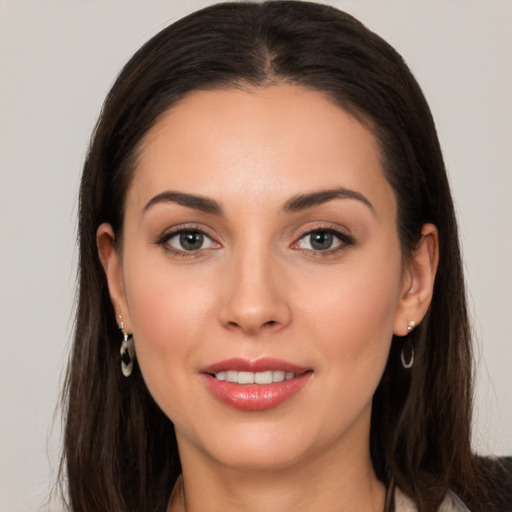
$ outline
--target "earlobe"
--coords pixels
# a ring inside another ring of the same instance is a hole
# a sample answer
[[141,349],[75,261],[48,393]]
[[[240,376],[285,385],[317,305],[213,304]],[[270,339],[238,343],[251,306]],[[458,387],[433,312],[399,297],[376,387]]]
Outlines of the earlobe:
[[122,267],[119,255],[115,245],[115,235],[110,224],[104,223],[97,228],[96,239],[99,258],[106,276],[111,300],[113,306],[116,313],[116,317],[115,321],[118,322],[119,316],[123,318],[125,325],[129,325],[129,318],[127,304],[124,289]]
[[404,276],[402,293],[395,317],[394,334],[405,337],[408,331],[408,326],[412,320],[417,326],[425,315],[430,305],[432,298],[439,257],[438,236],[437,228],[432,224],[425,224],[422,228],[421,237],[418,245],[411,256],[404,269]]

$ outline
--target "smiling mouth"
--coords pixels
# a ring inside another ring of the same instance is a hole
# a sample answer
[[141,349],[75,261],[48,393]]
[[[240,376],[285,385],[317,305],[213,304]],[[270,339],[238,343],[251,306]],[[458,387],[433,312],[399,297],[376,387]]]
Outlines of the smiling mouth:
[[313,370],[306,370],[295,373],[283,370],[266,370],[255,372],[244,370],[220,370],[202,374],[206,386],[215,397],[225,404],[236,409],[247,411],[261,411],[271,409],[292,398],[308,383],[313,374]]
[[280,370],[256,372],[244,371],[228,370],[226,371],[219,371],[211,376],[217,379],[217,380],[240,384],[254,384],[267,385],[281,382],[295,378],[297,374]]
[[217,362],[201,369],[200,374],[208,390],[221,402],[236,409],[246,411],[261,411],[271,409],[292,398],[307,385],[314,372],[312,368],[299,366],[284,360],[268,357],[264,357],[257,359],[248,359],[239,357]]

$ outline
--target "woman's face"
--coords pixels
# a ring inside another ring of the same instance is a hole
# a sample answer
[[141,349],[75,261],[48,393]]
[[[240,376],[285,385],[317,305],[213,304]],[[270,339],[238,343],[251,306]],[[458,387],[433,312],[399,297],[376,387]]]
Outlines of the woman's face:
[[174,422],[182,458],[192,455],[220,465],[251,468],[284,467],[326,454],[358,457],[367,450],[372,396],[383,373],[393,333],[405,335],[408,320],[420,320],[410,304],[416,276],[410,263],[402,261],[396,221],[397,206],[394,194],[384,177],[376,141],[365,127],[317,92],[285,85],[251,90],[220,90],[193,92],[173,108],[147,133],[127,196],[121,256],[114,253],[109,226],[100,227],[98,239],[115,309],[134,336],[137,359],[150,393],[168,417]]

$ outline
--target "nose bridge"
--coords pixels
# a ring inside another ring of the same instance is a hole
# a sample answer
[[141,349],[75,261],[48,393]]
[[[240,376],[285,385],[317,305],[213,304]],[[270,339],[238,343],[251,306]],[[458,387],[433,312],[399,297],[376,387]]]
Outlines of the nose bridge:
[[279,267],[279,258],[272,249],[271,244],[254,238],[239,244],[232,252],[227,278],[227,291],[221,314],[221,320],[224,325],[232,328],[236,327],[247,333],[256,333],[261,330],[278,329],[287,324],[290,319],[290,312],[281,282]]

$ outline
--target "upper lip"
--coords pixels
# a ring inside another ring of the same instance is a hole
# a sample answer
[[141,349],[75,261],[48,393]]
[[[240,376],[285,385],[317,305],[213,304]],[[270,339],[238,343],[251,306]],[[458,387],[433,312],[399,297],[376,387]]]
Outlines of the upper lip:
[[256,359],[247,359],[238,357],[225,360],[214,363],[205,367],[200,370],[201,373],[215,374],[222,371],[241,371],[254,372],[275,371],[279,370],[301,375],[311,369],[309,368],[300,366],[287,361],[269,357],[265,357]]

